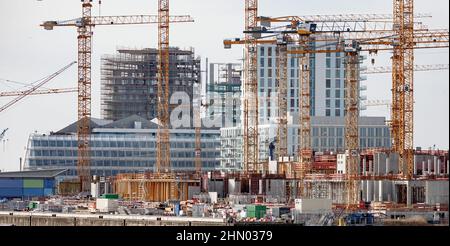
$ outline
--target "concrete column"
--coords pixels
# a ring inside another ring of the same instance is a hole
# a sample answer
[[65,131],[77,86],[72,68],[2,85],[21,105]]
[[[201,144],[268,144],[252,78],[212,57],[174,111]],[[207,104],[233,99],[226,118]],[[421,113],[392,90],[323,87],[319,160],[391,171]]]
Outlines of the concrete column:
[[373,174],[373,162],[371,159],[369,162],[369,171],[368,169],[369,174]]
[[385,171],[386,175],[389,175],[390,171],[390,159],[388,156],[386,159],[386,170]]
[[411,185],[408,181],[407,186],[407,207],[411,207],[412,205],[412,201],[411,192],[412,188],[411,190]]
[[415,155],[414,160],[414,165],[413,163],[414,167],[414,175],[417,175],[417,158]]
[[366,164],[366,158],[364,158],[363,161],[363,172],[362,173],[365,177],[367,174],[367,170],[366,166],[367,162]]
[[367,180],[366,187],[367,190],[366,195],[366,201],[369,202],[372,200],[371,190],[370,188],[370,184],[371,180]]
[[422,161],[422,176],[426,176],[426,172],[425,165],[426,167],[425,162],[426,161]]
[[446,166],[447,170],[446,168],[446,174],[449,175],[449,168],[450,160],[447,160],[447,164]]
[[436,176],[439,175],[438,164],[438,160],[439,160],[437,156],[435,156],[434,159],[434,173]]
[[380,180],[379,183],[379,187],[378,191],[379,195],[378,198],[379,202],[383,202],[383,180]]
[[431,159],[428,159],[428,175],[431,175],[432,172],[431,171],[432,162]]

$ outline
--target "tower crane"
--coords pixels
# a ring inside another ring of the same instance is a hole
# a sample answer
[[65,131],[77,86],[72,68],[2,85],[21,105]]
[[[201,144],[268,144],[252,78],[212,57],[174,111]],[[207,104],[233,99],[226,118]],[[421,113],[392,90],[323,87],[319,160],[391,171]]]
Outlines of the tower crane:
[[[141,15],[119,16],[92,16],[92,0],[82,0],[82,17],[65,21],[46,21],[41,26],[48,30],[53,30],[54,27],[76,27],[78,34],[78,126],[77,130],[78,142],[78,156],[77,171],[81,186],[81,192],[87,192],[90,188],[90,133],[91,129],[90,125],[91,111],[91,63],[93,28],[96,26],[109,25],[153,24],[157,24],[161,22],[161,15]],[[190,16],[168,16],[168,14],[164,16],[164,23],[173,22],[194,22]]]
[[[314,33],[318,35],[328,35],[340,39],[346,39],[345,47],[340,41],[338,41],[335,50],[325,49],[292,50],[289,53],[302,55],[312,53],[331,53],[344,52],[346,55],[346,66],[349,72],[346,77],[346,88],[347,92],[346,99],[346,148],[349,154],[348,181],[348,204],[356,204],[358,194],[356,186],[358,183],[356,180],[358,176],[357,169],[357,153],[359,149],[358,123],[359,113],[359,105],[358,101],[359,93],[358,83],[359,79],[359,53],[366,50],[370,53],[376,53],[382,50],[393,50],[392,45],[396,35],[392,30],[392,26],[373,30],[364,25],[362,30],[340,29],[339,25],[328,25],[322,30],[311,24],[309,29],[297,31],[299,35],[310,36]],[[437,48],[448,47],[448,31],[438,30],[431,31],[426,29],[422,29],[413,33],[414,49],[425,48]],[[233,44],[247,44],[248,40],[235,39],[237,40],[224,40],[225,47],[229,47]],[[275,40],[261,40],[261,43],[275,44]],[[300,118],[301,126],[305,125],[305,121],[308,117]],[[309,65],[309,60],[305,59],[308,63],[299,65],[304,68]],[[330,26],[337,26],[338,30],[329,30]],[[306,95],[301,95],[305,101],[309,100]],[[306,42],[310,42],[310,38],[306,38]],[[410,25],[414,26],[416,23],[412,22]],[[309,80],[303,80],[309,84]],[[259,29],[255,32],[262,32]],[[299,22],[291,22],[295,24]],[[358,28],[362,27],[359,24]],[[289,25],[292,27],[296,25]]]
[[0,141],[3,139],[6,133],[9,129],[10,128],[7,128],[3,130],[0,135]]
[[[30,95],[28,96],[37,95],[55,94],[72,93],[76,92],[79,90],[76,88],[54,88],[52,89],[39,89],[27,95]],[[4,92],[0,92],[0,97],[7,97],[20,96],[25,94],[29,91],[27,90],[23,90],[25,91],[14,91]]]
[[[414,68],[414,72],[434,71],[444,70],[448,70],[449,68],[449,64],[434,64],[432,65],[415,65]],[[393,67],[391,66],[386,66],[384,67],[371,67],[365,70],[361,70],[361,74],[389,74],[393,72]]]
[[39,83],[28,90],[19,95],[16,98],[9,102],[5,105],[1,107],[0,108],[0,113],[12,106],[29,95],[35,92],[36,90],[44,85],[69,68],[73,65],[77,63],[77,62],[74,61],[62,68],[45,79]]

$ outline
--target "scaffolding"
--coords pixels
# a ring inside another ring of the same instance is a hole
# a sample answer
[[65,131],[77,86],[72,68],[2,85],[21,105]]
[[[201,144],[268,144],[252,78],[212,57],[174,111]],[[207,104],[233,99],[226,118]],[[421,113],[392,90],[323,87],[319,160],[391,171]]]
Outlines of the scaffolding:
[[[134,115],[138,115],[149,120],[157,118],[157,97],[158,49],[131,49],[119,48],[116,55],[106,55],[102,57],[101,72],[101,110],[103,118],[109,120],[119,120]],[[178,48],[170,48],[170,96],[175,92],[184,92],[188,95],[190,100],[193,98],[193,84],[200,79],[200,59],[195,57],[194,49],[182,50]],[[170,107],[169,112],[170,114],[173,107]],[[190,109],[192,113],[192,104]]]

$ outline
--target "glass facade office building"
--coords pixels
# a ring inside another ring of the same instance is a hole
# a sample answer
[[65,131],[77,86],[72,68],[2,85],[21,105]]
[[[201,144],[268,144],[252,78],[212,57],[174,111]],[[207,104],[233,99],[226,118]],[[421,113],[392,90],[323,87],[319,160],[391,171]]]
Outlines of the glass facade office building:
[[[156,162],[156,141],[157,125],[139,117],[131,117],[126,125],[135,124],[135,128],[129,127],[124,128],[113,122],[109,124],[93,127],[91,138],[91,175],[112,176],[121,173],[137,173],[147,170],[153,170]],[[25,162],[25,168],[29,170],[48,169],[68,169],[67,175],[75,177],[77,166],[77,135],[73,132],[75,124],[59,132],[48,135],[40,134],[32,134],[29,138]],[[171,164],[174,171],[195,171],[195,129],[171,129]],[[203,129],[202,134],[202,155],[203,169],[211,171],[219,167],[220,144],[219,140],[220,134],[220,129]]]

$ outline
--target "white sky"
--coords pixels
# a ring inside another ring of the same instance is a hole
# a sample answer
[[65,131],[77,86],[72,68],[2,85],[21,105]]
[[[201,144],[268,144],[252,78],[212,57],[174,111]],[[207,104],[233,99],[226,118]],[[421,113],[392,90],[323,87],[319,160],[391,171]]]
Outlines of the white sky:
[[[53,73],[77,58],[76,28],[58,28],[52,31],[45,31],[38,25],[44,20],[68,20],[81,16],[80,0],[18,0],[14,1],[0,0],[0,91],[11,91],[11,87],[20,88],[13,84],[6,84],[2,79],[30,83]],[[203,58],[208,57],[211,62],[237,62],[241,57],[242,52],[239,47],[232,50],[223,50],[222,39],[242,36],[244,11],[243,0],[171,0],[171,15],[189,14],[195,18],[195,23],[172,24],[171,29],[171,45],[185,48],[194,47],[197,54]],[[77,120],[76,94],[69,94],[34,96],[27,98],[0,114],[0,131],[10,127],[4,141],[0,143],[0,170],[19,170],[19,157],[24,157],[29,134],[35,131],[42,133],[58,130]],[[426,148],[435,145],[442,149],[449,149],[449,82],[448,71],[416,72],[415,85],[416,104],[415,115],[415,145]],[[98,27],[94,29],[93,64],[93,117],[100,117],[100,57],[104,54],[114,54],[116,47],[122,46],[134,48],[157,47],[157,27],[147,26],[108,26]],[[385,13],[389,15],[392,11],[392,0],[317,0],[313,1],[287,0],[260,0],[260,15],[272,16],[323,14]],[[103,0],[101,15],[112,15],[157,14],[157,0]],[[431,5],[427,0],[416,0],[416,13],[431,13],[434,18],[422,20],[431,28],[449,28],[449,2],[445,0],[433,0]],[[364,82],[368,88],[367,95],[368,99],[390,100],[390,75],[369,76],[368,81]],[[448,49],[416,51],[416,64],[446,64],[450,61]],[[46,85],[50,88],[76,87],[77,76],[75,65]],[[366,112],[365,115],[388,116],[388,108],[380,107]],[[389,54],[376,56],[376,66],[390,65]],[[99,15],[99,10],[96,0],[92,15]],[[0,98],[0,106],[5,104],[13,98]]]

